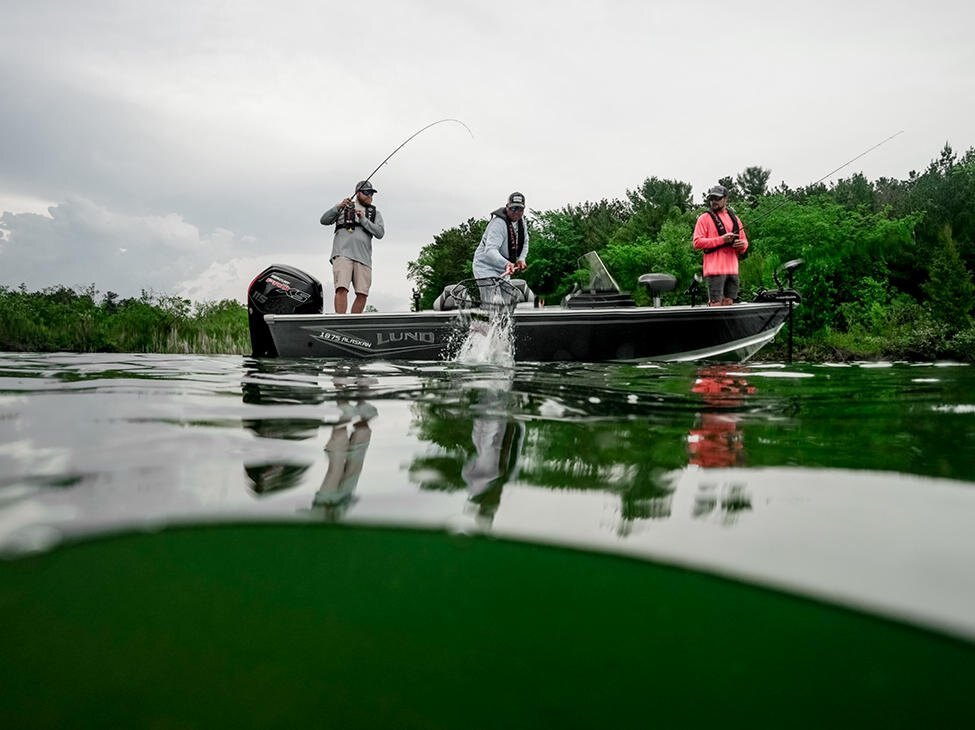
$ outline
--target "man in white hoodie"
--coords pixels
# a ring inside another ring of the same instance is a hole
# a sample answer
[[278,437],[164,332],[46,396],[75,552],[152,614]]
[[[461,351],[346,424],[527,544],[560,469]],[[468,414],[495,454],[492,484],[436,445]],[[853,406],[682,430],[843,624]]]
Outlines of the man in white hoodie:
[[525,270],[529,243],[529,235],[523,219],[525,208],[525,196],[519,192],[513,192],[508,198],[507,205],[492,212],[492,216],[476,249],[473,260],[473,273],[475,278],[498,278]]

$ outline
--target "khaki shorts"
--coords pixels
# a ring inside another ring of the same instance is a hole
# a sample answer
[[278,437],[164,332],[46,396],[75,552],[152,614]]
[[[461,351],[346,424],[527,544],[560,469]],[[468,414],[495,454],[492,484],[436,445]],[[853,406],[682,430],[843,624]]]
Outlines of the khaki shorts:
[[356,294],[368,295],[371,285],[371,267],[345,257],[338,256],[331,260],[333,271],[333,283],[336,290],[353,288]]

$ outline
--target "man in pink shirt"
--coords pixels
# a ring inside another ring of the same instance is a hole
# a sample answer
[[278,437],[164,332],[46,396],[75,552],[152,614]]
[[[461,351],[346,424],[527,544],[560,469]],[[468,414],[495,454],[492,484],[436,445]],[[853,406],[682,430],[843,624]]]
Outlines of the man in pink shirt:
[[739,256],[748,250],[748,241],[740,221],[728,205],[728,190],[720,185],[710,188],[707,197],[709,209],[697,219],[693,236],[693,244],[695,248],[703,251],[703,273],[708,285],[710,306],[730,305],[737,299],[739,290]]

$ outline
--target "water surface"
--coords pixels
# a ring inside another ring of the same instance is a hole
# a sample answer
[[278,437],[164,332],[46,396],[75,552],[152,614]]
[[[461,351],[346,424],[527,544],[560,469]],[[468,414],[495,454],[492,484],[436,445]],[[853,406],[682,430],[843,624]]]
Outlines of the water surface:
[[520,364],[513,367],[433,363],[365,364],[194,356],[6,354],[0,357],[0,550],[9,561],[94,536],[201,523],[275,522],[420,528],[462,536],[484,534],[526,543],[559,545],[683,566],[814,597],[975,640],[975,537],[975,371],[958,364],[755,365],[751,366]]

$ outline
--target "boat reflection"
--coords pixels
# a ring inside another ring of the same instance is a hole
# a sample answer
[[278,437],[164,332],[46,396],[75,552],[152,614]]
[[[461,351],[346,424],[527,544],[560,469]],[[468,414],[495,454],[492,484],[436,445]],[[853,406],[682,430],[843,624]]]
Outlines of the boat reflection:
[[[244,425],[262,439],[301,441],[318,438],[323,424],[331,428],[324,446],[327,462],[324,477],[312,500],[312,508],[328,520],[338,519],[355,500],[354,496],[372,434],[370,422],[379,411],[366,399],[377,379],[366,375],[357,368],[335,368],[330,371],[331,388],[321,387],[318,370],[297,371],[303,379],[282,380],[277,377],[279,367],[260,362],[249,374],[242,386],[244,403],[285,409],[270,412],[266,417],[245,419]],[[314,461],[277,460],[250,462],[244,465],[252,491],[258,495],[265,495],[295,488],[305,483]],[[313,418],[307,415],[307,406],[326,405],[337,408],[337,417],[323,421],[322,413]]]
[[[381,378],[355,365],[318,365],[279,371],[274,364],[262,364],[246,381],[243,400],[267,409],[244,423],[262,439],[275,439],[273,446],[250,456],[245,468],[253,493],[263,496],[302,486],[312,514],[329,520],[343,519],[365,490],[369,504],[356,512],[361,520],[380,513],[382,499],[403,498],[402,487],[379,475],[397,471],[388,461],[363,474],[378,410],[372,401],[386,399],[390,423],[397,423],[397,414],[410,415],[406,437],[412,446],[406,469],[409,483],[426,495],[466,495],[461,513],[481,528],[491,528],[498,518],[506,488],[546,490],[568,497],[573,494],[608,497],[613,505],[615,533],[626,537],[638,526],[672,518],[676,510],[695,519],[729,525],[753,507],[746,481],[739,478],[747,461],[744,416],[756,392],[742,368],[708,366],[685,372],[667,400],[642,403],[626,388],[604,383],[600,391],[569,390],[578,400],[567,399],[560,388],[565,375],[542,369],[532,372],[497,366],[444,372],[441,377],[418,380],[419,391],[410,393],[407,406],[396,407],[397,393],[383,389]],[[383,449],[403,443],[400,427],[382,433]],[[288,442],[320,440],[318,458],[309,458],[309,446],[288,448]]]

